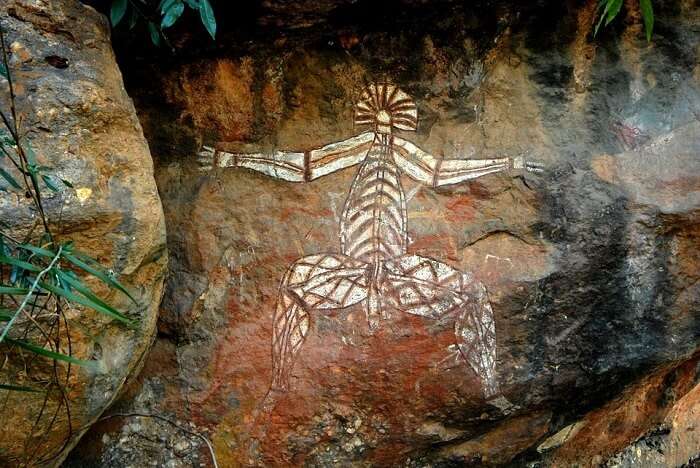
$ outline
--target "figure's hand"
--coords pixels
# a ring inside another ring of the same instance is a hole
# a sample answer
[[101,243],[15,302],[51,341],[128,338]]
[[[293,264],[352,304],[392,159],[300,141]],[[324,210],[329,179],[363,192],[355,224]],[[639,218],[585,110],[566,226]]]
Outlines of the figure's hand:
[[199,170],[203,172],[210,171],[213,167],[214,163],[215,149],[212,147],[207,146],[203,146],[201,150],[197,155],[197,158],[199,166]]
[[525,171],[535,173],[544,173],[545,165],[539,162],[526,160],[523,155],[513,158],[513,169],[517,171]]

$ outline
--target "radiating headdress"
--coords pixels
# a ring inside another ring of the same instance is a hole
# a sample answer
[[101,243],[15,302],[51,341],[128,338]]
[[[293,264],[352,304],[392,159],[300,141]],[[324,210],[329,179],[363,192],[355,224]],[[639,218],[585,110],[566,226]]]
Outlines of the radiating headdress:
[[369,85],[362,94],[356,106],[354,123],[358,125],[373,125],[375,129],[384,133],[390,133],[391,129],[415,131],[417,127],[417,108],[413,99],[394,85],[385,83]]

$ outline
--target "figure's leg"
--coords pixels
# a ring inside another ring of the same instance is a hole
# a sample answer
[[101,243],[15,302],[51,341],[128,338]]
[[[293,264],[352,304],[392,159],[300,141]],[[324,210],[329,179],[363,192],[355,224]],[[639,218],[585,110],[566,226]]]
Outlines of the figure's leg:
[[449,318],[454,321],[457,341],[452,350],[456,357],[463,359],[482,380],[484,392],[488,398],[498,392],[497,378],[495,374],[496,346],[495,323],[485,287],[468,273],[464,273],[439,261],[415,255],[406,255],[386,263],[389,273],[384,284],[384,300],[386,304],[408,313],[438,319]]
[[288,390],[290,375],[295,358],[307,336],[310,324],[310,315],[316,311],[339,309],[353,305],[365,299],[367,295],[367,264],[341,254],[321,254],[300,258],[286,272],[280,285],[278,300],[273,320],[273,332],[272,345],[273,365],[272,390]]
[[455,332],[457,337],[462,339],[457,345],[461,355],[481,378],[484,384],[484,394],[488,397],[496,395],[498,391],[497,377],[495,373],[496,357],[496,336],[494,316],[485,286],[477,280],[473,280],[460,292],[465,299],[464,311],[460,318],[455,322]]
[[273,372],[271,388],[277,390],[287,390],[293,360],[305,340],[309,327],[310,319],[308,310],[302,307],[293,295],[288,289],[289,279],[293,271],[289,270],[285,275],[281,283],[275,313],[273,317],[272,355],[273,363]]

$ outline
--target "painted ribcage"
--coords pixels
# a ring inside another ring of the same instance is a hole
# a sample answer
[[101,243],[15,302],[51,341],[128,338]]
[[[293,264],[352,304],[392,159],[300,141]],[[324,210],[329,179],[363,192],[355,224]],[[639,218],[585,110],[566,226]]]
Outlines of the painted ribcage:
[[378,135],[358,171],[345,204],[341,227],[341,248],[343,253],[356,259],[374,263],[398,256],[406,252],[406,214],[404,193],[400,183],[400,175],[391,155],[391,143],[389,135]]

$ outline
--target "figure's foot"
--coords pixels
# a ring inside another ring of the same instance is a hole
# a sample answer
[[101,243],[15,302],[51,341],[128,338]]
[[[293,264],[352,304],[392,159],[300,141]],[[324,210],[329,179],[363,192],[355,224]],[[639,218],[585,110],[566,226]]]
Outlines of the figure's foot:
[[462,348],[462,345],[454,344],[447,347],[447,356],[433,366],[434,370],[441,372],[448,371],[457,367],[465,365],[477,374],[482,383],[482,387],[484,398],[488,401],[497,397],[500,393],[499,387],[493,372],[486,376],[471,366]]
[[287,391],[279,388],[270,388],[266,393],[261,401],[253,410],[251,416],[251,422],[248,430],[251,439],[259,439],[264,436],[270,423],[272,413],[280,399],[283,398]]
[[506,397],[500,394],[496,396],[492,396],[486,400],[488,404],[497,408],[505,415],[512,413],[517,407],[510,402]]
[[488,402],[492,402],[498,400],[502,398],[505,399],[501,394],[499,387],[497,383],[494,378],[488,379],[482,379],[483,391],[484,397]]
[[265,395],[263,399],[256,409],[257,412],[261,413],[271,413],[274,409],[277,403],[287,392],[287,388],[277,387],[271,387]]

